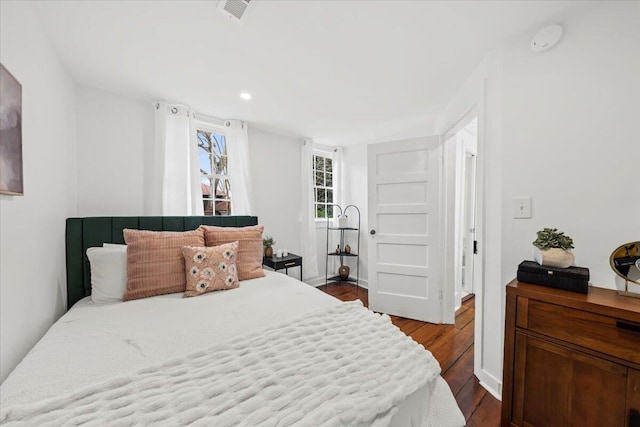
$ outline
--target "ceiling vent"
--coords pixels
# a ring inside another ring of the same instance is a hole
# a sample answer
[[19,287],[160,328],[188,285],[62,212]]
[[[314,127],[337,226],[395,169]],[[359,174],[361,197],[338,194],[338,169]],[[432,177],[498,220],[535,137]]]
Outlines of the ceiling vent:
[[255,0],[220,0],[218,5],[218,9],[226,16],[232,20],[236,22],[244,23],[246,20],[249,13]]

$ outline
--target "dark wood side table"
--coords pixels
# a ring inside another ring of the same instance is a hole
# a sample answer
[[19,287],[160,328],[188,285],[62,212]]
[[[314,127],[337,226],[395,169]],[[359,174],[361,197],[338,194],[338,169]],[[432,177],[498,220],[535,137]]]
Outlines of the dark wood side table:
[[302,282],[302,257],[292,253],[287,254],[289,255],[278,258],[275,254],[271,257],[263,257],[263,265],[269,267],[275,271],[285,269],[285,272],[288,273],[288,268],[296,267],[300,267],[300,279]]

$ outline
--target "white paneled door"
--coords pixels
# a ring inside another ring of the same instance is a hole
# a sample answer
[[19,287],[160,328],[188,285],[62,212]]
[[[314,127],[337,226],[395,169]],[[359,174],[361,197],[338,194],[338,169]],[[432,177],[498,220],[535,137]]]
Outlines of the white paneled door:
[[442,149],[439,136],[368,145],[369,284],[369,305],[372,310],[433,323],[440,323],[442,319],[442,305],[443,277],[442,256],[441,167]]

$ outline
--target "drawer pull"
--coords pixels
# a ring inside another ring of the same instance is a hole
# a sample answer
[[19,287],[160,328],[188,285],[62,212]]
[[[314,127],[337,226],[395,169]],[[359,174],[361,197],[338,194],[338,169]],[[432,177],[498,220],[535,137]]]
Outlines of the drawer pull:
[[634,332],[640,333],[640,325],[637,325],[620,321],[617,321],[616,324],[617,328],[622,329],[628,330]]
[[290,262],[283,265],[286,267],[293,266],[297,265],[296,264],[295,260],[294,262]]

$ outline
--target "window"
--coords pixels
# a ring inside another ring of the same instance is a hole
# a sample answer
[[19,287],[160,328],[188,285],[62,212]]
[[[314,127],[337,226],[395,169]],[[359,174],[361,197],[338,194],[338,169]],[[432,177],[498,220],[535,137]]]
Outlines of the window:
[[314,154],[312,167],[313,171],[314,183],[315,217],[317,219],[333,218],[333,206],[331,206],[334,202],[333,173],[333,161],[330,155]]
[[197,133],[198,154],[201,177],[201,187],[203,196],[204,210],[204,215],[231,215],[231,190],[228,166],[227,141],[223,130],[211,129],[202,130],[198,128]]

